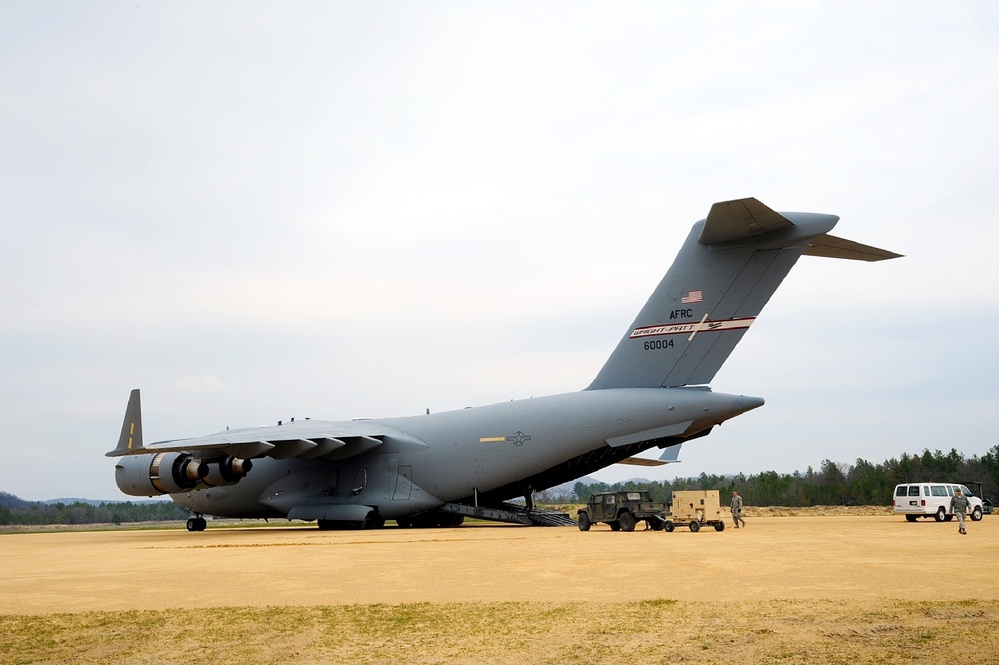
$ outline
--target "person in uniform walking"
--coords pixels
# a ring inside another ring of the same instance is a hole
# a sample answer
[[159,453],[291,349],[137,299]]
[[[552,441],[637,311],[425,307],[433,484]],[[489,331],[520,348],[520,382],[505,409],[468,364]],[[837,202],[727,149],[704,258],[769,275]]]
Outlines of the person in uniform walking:
[[950,502],[950,511],[957,515],[959,523],[959,533],[966,536],[965,520],[966,514],[969,507],[969,500],[963,494],[961,489],[955,489],[955,493]]
[[735,524],[735,528],[739,528],[741,521],[742,527],[746,526],[746,522],[742,517],[743,501],[742,497],[738,494],[737,490],[732,492],[731,509],[732,517]]

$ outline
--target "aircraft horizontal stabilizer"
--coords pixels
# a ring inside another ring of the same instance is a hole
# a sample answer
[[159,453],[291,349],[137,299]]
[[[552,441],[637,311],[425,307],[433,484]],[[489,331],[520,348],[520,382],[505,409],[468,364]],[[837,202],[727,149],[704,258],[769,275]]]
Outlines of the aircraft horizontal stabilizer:
[[667,447],[658,459],[652,459],[640,457],[629,457],[617,463],[638,466],[644,466],[648,467],[655,466],[661,466],[673,463],[679,462],[678,457],[682,443],[678,443]]
[[744,240],[770,232],[793,227],[793,223],[779,213],[771,209],[753,197],[738,200],[719,202],[712,205],[698,239],[701,244],[712,245]]
[[668,462],[661,461],[657,459],[644,458],[640,457],[631,457],[618,461],[619,464],[649,467],[662,466],[668,464]]
[[898,258],[904,255],[826,234],[821,234],[813,238],[803,253],[804,255],[867,261],[877,261],[894,258]]

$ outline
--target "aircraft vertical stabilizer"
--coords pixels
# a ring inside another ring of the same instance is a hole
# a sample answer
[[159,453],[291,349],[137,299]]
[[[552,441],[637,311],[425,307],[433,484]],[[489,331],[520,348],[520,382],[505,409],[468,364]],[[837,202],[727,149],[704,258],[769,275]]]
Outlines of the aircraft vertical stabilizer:
[[695,224],[674,262],[589,389],[702,385],[710,382],[802,253],[841,258],[879,260],[899,256],[894,253],[827,235],[840,218],[820,213],[777,213],[753,198],[714,203],[706,219]]

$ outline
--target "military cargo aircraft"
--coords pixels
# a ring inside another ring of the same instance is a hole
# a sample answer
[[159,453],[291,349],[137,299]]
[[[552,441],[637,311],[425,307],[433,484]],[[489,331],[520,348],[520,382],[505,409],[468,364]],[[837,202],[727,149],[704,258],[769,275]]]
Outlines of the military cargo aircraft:
[[[676,445],[707,435],[716,425],[764,404],[763,398],[713,392],[708,385],[801,254],[871,261],[894,258],[900,255],[829,235],[839,218],[830,214],[776,212],[753,198],[714,203],[705,219],[695,223],[673,264],[589,386],[576,392],[419,416],[341,421],[309,420],[221,432],[207,436],[144,444],[138,389],[131,392],[117,448],[106,455],[116,458],[115,479],[122,493],[135,496],[167,495],[193,512],[186,527],[193,532],[206,529],[205,515],[241,518],[285,518],[317,522],[320,529],[378,527],[393,519],[400,526],[457,526],[467,515],[539,525],[549,523],[532,507],[531,493],[567,482],[656,447],[666,449],[664,462],[675,458]],[[508,502],[524,496],[526,509]]]

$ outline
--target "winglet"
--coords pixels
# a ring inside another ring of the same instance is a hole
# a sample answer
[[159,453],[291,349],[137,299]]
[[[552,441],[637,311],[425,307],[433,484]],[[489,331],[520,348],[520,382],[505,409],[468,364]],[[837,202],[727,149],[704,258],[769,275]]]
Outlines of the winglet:
[[122,427],[117,447],[113,451],[107,452],[106,456],[112,457],[126,455],[143,449],[140,398],[140,389],[133,389],[130,394]]

